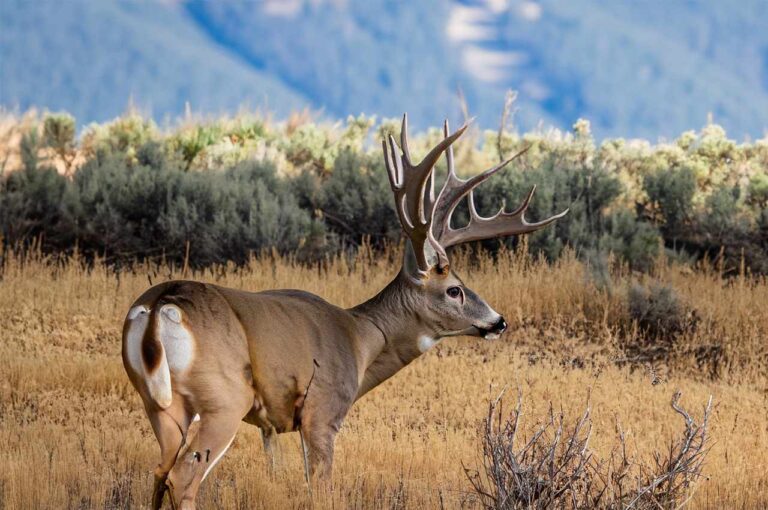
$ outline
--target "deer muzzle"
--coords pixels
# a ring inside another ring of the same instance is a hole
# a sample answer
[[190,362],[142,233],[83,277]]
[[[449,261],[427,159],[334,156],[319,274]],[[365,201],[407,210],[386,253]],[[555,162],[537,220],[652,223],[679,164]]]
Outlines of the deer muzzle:
[[489,328],[478,328],[480,332],[480,336],[485,339],[490,340],[495,340],[506,330],[508,326],[504,318],[501,315],[498,320]]

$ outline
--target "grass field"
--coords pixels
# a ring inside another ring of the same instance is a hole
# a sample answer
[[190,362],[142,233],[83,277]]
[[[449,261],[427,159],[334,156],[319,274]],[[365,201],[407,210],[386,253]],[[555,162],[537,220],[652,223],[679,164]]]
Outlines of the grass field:
[[[690,508],[765,508],[768,504],[768,477],[764,466],[768,453],[768,382],[765,345],[768,334],[768,280],[744,276],[725,281],[713,270],[692,271],[659,264],[651,276],[633,275],[619,267],[611,268],[609,277],[595,278],[587,267],[569,256],[552,266],[515,254],[501,254],[497,264],[484,257],[470,270],[465,256],[454,264],[468,283],[509,320],[511,330],[495,343],[463,338],[447,340],[355,404],[338,437],[333,494],[319,497],[313,506],[333,508],[435,508],[478,507],[461,464],[475,468],[480,462],[480,429],[491,400],[506,386],[523,390],[525,424],[530,427],[545,418],[550,402],[574,422],[591,399],[593,427],[591,446],[597,455],[607,455],[616,444],[616,419],[627,433],[627,445],[640,460],[663,448],[682,431],[683,423],[668,405],[675,389],[683,390],[682,405],[699,417],[710,394],[715,398],[710,430],[713,443]],[[364,252],[353,262],[336,259],[321,268],[304,268],[282,258],[255,259],[244,268],[220,267],[195,273],[167,267],[141,266],[118,275],[98,261],[89,270],[81,260],[56,261],[39,255],[4,254],[0,280],[0,508],[135,508],[148,506],[158,449],[139,399],[125,375],[120,358],[120,330],[127,307],[150,283],[185,276],[245,289],[303,288],[344,306],[355,304],[381,288],[396,273],[397,255],[376,256]],[[268,475],[258,430],[244,423],[231,449],[204,484],[199,499],[201,508],[311,508],[304,482],[297,435],[281,436],[285,462],[274,476]],[[627,344],[642,343],[643,335],[628,316],[627,291],[632,284],[658,280],[672,286],[696,316],[695,326],[680,333],[661,361],[627,363]]]

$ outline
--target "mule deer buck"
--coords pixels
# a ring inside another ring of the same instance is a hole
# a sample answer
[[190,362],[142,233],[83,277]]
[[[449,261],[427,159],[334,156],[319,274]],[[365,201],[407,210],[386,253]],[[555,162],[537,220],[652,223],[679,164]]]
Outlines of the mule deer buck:
[[[566,212],[536,223],[528,223],[524,216],[535,187],[517,210],[483,218],[476,211],[472,190],[510,162],[514,157],[465,181],[455,174],[452,145],[467,128],[466,124],[451,135],[446,121],[444,138],[417,164],[413,164],[408,146],[407,119],[404,115],[399,150],[392,135],[382,145],[397,213],[407,238],[402,269],[389,285],[371,299],[350,309],[339,308],[317,296],[298,290],[273,290],[254,293],[191,281],[168,281],[150,288],[132,304],[124,324],[122,350],[125,370],[142,399],[162,453],[156,472],[152,506],[159,509],[167,488],[175,508],[194,508],[198,487],[231,444],[241,421],[257,425],[262,431],[266,450],[271,449],[276,434],[297,430],[301,433],[307,479],[314,475],[328,481],[332,464],[335,436],[353,403],[435,345],[443,337],[463,335],[494,339],[507,328],[506,321],[452,272],[446,250],[463,242],[534,232],[563,216]],[[451,215],[463,198],[468,197],[470,222],[462,228],[451,227]],[[447,179],[435,197],[433,167],[444,152],[447,162]],[[194,418],[201,420],[196,434],[186,437]]]

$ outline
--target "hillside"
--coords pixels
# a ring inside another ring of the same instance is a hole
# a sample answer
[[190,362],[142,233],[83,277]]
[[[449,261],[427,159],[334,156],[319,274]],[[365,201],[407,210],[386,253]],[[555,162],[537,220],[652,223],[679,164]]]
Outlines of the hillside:
[[34,105],[71,111],[78,119],[103,121],[124,110],[129,97],[158,118],[182,114],[187,99],[196,111],[216,112],[266,104],[279,114],[307,105],[337,119],[364,112],[390,118],[408,110],[416,127],[424,127],[447,115],[459,117],[458,89],[462,91],[472,114],[486,127],[496,126],[507,89],[520,91],[516,120],[523,130],[542,124],[568,128],[579,116],[590,119],[596,136],[667,138],[705,123],[709,113],[735,137],[760,138],[768,125],[763,112],[768,111],[768,26],[760,0],[740,1],[738,9],[714,2],[641,3],[596,1],[550,2],[491,0],[431,0],[407,4],[378,0],[356,2],[339,0],[239,2],[178,1],[114,3],[3,0],[0,21],[0,104],[25,109]]
[[245,64],[237,55],[216,45],[178,8],[166,3],[129,2],[115,3],[78,0],[29,2],[22,0],[2,0],[0,23],[0,105],[24,109],[35,106],[72,111],[85,122],[107,120],[123,112],[130,100],[159,119],[166,115],[180,115],[188,101],[195,111],[218,113],[231,110],[242,104],[254,107],[268,105],[270,110],[286,113],[305,104],[305,100],[278,80]]

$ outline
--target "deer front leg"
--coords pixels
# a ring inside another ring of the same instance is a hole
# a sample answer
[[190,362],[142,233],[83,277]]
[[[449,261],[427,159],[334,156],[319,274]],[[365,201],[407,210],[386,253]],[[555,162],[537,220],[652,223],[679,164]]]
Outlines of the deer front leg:
[[267,457],[267,467],[270,475],[274,475],[276,472],[282,461],[282,452],[275,428],[266,429],[260,428],[261,435],[265,453]]
[[301,431],[302,437],[302,445],[304,449],[305,471],[309,478],[308,482],[311,483],[315,482],[323,486],[329,487],[331,482],[335,437],[339,428],[330,426],[318,426],[311,429],[302,427]]
[[310,405],[321,400],[314,401],[302,411],[300,427],[306,473],[310,483],[314,481],[330,488],[334,451],[335,439],[352,398],[345,398],[349,401],[337,406],[327,403],[323,406]]
[[[297,403],[296,416],[301,434],[302,446],[305,462],[305,471],[309,483],[315,482],[330,490],[334,451],[335,438],[348,411],[353,403],[358,390],[358,380],[350,378],[346,379],[333,378],[329,380],[323,378],[322,373],[313,386],[312,379],[303,396]],[[322,370],[321,366],[315,361],[315,367]]]

